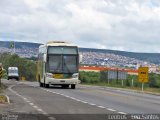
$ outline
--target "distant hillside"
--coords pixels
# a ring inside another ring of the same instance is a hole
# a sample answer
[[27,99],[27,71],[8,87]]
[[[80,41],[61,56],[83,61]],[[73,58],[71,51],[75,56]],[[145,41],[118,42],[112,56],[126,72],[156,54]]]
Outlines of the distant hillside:
[[88,51],[92,52],[107,53],[109,53],[119,55],[128,57],[137,59],[141,60],[146,61],[157,64],[160,64],[160,53],[140,53],[128,52],[124,51],[112,50],[102,49],[98,49],[84,48],[80,48],[80,51],[83,52],[90,52]]
[[114,50],[100,49],[83,48],[78,49],[82,52],[94,52],[105,53],[109,53],[119,55],[128,57],[137,59],[141,60],[146,61],[157,64],[160,64],[160,53],[136,53],[132,52],[120,51]]
[[[36,43],[22,42],[15,42],[16,47],[17,49],[28,48],[38,48],[40,44],[41,45],[42,44]],[[14,42],[6,41],[0,41],[0,47],[3,47],[10,48],[11,43],[12,43]]]
[[[105,53],[109,53],[123,56],[137,59],[141,60],[146,61],[157,64],[160,64],[160,53],[138,53],[130,52],[122,51],[114,50],[100,49],[84,48],[79,48],[79,51],[82,52],[94,52]],[[16,48],[21,49],[27,48],[38,49],[39,45],[42,45],[38,43],[22,42],[15,42],[16,46]],[[6,41],[0,41],[0,47],[2,47],[9,48],[11,43],[12,42]]]

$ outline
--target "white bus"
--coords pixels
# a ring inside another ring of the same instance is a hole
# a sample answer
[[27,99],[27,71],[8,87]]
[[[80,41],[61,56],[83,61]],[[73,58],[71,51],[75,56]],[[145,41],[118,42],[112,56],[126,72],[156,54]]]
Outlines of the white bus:
[[53,42],[48,42],[48,43],[39,47],[38,61],[37,64],[37,78],[41,87],[45,87],[47,88],[51,85],[60,85],[67,88],[67,87],[71,86],[72,89],[75,89],[76,85],[76,84],[80,83],[79,79],[79,58],[78,47],[74,45],[71,45],[70,43],[58,41],[51,41]]

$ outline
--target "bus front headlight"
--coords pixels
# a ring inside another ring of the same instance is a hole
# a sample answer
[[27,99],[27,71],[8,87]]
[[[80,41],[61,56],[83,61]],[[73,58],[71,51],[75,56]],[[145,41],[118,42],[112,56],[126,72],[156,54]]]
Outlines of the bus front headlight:
[[78,73],[74,73],[72,76],[72,78],[78,78],[79,76],[79,74]]
[[53,78],[53,74],[51,73],[46,73],[46,77]]

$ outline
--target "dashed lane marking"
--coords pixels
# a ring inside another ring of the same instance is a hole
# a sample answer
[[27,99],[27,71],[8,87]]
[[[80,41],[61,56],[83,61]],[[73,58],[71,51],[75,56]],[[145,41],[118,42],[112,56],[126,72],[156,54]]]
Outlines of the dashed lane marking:
[[38,109],[38,106],[34,105],[33,107],[37,109]]
[[81,101],[80,102],[87,104],[89,102],[83,101],[79,100]]
[[89,103],[90,105],[95,106],[97,104]]
[[120,114],[126,114],[128,113],[122,112],[117,112]]
[[57,120],[53,117],[48,117],[48,119],[53,120]]
[[37,111],[43,112],[43,110],[39,108],[38,107]]
[[107,110],[112,111],[116,111],[116,110],[109,108],[107,108]]
[[30,103],[32,101],[26,100],[26,102]]
[[23,99],[24,99],[24,101],[28,103],[34,108],[38,111],[42,113],[40,114],[43,114],[47,116],[48,118],[48,119],[52,120],[56,120],[56,118],[52,117],[48,117],[48,114],[40,108],[37,106],[33,104],[35,103],[33,103],[26,98],[19,94],[11,88],[15,86],[13,85],[8,88],[10,91]]
[[34,104],[32,103],[28,103],[32,106],[34,106]]
[[[47,90],[43,88],[40,88],[48,92],[55,93],[53,94],[61,95],[68,98],[75,100],[80,102],[89,104],[90,105],[95,106],[97,105],[93,103],[89,103],[85,101],[81,100],[78,99],[70,96],[59,93],[48,90]],[[105,108],[105,109],[113,112],[117,111],[117,113],[122,114],[128,114],[124,112],[119,112],[116,110],[109,108],[107,108],[103,106],[96,106],[100,108]]]
[[103,106],[96,106],[100,108],[106,108]]

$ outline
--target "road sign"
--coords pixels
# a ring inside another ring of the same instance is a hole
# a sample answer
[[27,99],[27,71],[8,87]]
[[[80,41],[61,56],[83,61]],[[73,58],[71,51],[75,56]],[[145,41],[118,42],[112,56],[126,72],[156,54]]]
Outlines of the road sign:
[[148,82],[148,67],[139,67],[138,72],[138,74],[139,82],[146,83],[144,82]]
[[123,71],[118,71],[118,79],[122,80],[126,80],[127,78],[127,72]]
[[3,71],[1,65],[0,68],[0,78],[2,78]]
[[[117,74],[117,70],[108,70],[108,79],[117,79],[117,77],[118,77],[119,80],[126,80],[127,78],[127,72],[122,71],[118,71],[118,72]],[[118,75],[118,76],[117,76],[117,75]]]

